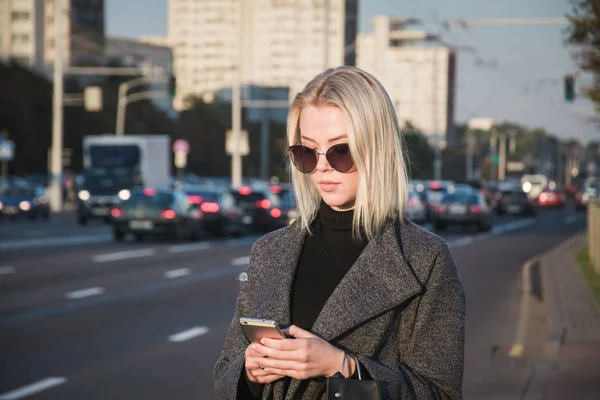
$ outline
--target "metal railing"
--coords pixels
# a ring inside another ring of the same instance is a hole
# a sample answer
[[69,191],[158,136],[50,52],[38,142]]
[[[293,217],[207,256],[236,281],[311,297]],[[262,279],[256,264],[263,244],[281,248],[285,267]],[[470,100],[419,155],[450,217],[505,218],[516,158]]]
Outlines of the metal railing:
[[596,272],[600,274],[600,200],[589,201],[587,215],[587,223],[588,249],[589,257],[591,264],[595,267]]

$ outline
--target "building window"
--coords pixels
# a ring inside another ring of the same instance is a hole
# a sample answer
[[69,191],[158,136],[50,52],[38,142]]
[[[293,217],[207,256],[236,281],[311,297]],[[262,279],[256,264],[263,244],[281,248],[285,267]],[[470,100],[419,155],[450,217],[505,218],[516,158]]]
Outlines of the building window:
[[13,34],[12,37],[12,44],[28,44],[29,42],[29,36],[26,34]]
[[29,20],[29,12],[25,11],[13,11],[11,14],[11,20],[14,21],[25,21]]

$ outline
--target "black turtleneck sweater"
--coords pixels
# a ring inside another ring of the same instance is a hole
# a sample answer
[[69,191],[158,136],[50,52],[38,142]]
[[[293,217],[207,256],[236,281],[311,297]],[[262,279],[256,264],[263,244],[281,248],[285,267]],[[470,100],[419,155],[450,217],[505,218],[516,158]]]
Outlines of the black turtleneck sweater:
[[320,312],[328,299],[368,243],[365,237],[360,242],[352,238],[352,229],[353,211],[337,212],[322,201],[320,208],[312,225],[313,235],[307,236],[299,261],[292,287],[291,296],[291,323],[310,331]]

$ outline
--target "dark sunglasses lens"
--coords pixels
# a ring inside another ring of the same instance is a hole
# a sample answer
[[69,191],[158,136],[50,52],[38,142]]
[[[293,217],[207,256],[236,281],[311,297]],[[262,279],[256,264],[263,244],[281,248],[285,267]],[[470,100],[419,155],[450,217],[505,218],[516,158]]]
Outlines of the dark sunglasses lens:
[[294,165],[300,172],[304,173],[308,173],[312,172],[315,168],[317,164],[317,157],[315,153],[309,148],[304,146],[296,145],[298,146],[291,146],[290,149],[291,158]]
[[329,163],[333,168],[339,172],[343,173],[348,171],[353,167],[353,162],[348,144],[340,144],[331,147],[327,152],[326,156]]

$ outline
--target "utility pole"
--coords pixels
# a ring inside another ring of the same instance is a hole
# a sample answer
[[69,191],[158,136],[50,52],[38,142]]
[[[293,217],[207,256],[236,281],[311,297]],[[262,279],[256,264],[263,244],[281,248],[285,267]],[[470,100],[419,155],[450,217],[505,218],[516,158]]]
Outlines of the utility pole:
[[497,135],[494,129],[491,131],[490,138],[490,153],[491,157],[490,168],[490,180],[495,182],[496,178],[497,167],[495,163],[496,155]]
[[64,43],[63,39],[63,0],[55,0],[55,47],[54,60],[53,83],[53,122],[50,173],[51,174],[50,197],[50,207],[53,212],[58,212],[62,211],[63,204],[61,176],[63,171],[62,158],[63,136],[63,96],[64,92],[63,85],[63,47]]
[[244,40],[243,24],[245,7],[245,0],[238,0],[239,4],[238,19],[237,23],[238,47],[235,54],[237,59],[232,86],[232,133],[234,145],[234,149],[231,161],[231,183],[233,188],[236,189],[240,187],[242,182],[242,161],[240,152],[242,108],[241,103],[241,91],[244,56],[243,55],[244,48],[243,44]]
[[501,133],[499,137],[499,163],[498,168],[499,166],[498,179],[500,181],[505,181],[506,163],[507,138],[507,136],[505,133]]
[[433,67],[432,76],[432,102],[433,124],[433,129],[435,144],[434,176],[434,180],[442,180],[442,175],[441,173],[442,165],[441,132],[439,132],[438,115],[437,97],[439,84],[438,79],[438,66],[437,47],[433,50],[432,63],[432,69]]

